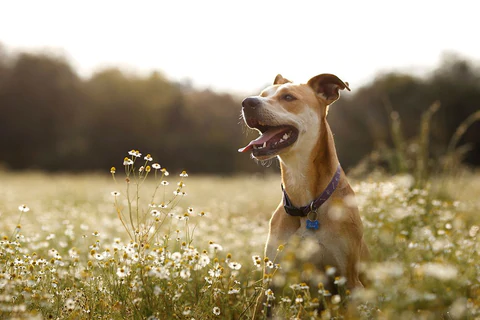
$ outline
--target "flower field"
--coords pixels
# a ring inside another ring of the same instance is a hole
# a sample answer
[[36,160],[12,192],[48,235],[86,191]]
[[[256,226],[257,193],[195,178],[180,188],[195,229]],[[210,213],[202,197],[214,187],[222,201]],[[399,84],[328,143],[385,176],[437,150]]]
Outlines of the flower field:
[[[265,294],[275,305],[275,318],[285,319],[480,319],[480,215],[480,176],[469,173],[434,179],[423,189],[412,189],[413,179],[409,176],[386,177],[375,173],[361,180],[352,180],[365,227],[365,235],[372,257],[364,269],[368,284],[365,289],[352,292],[342,290],[343,278],[337,278],[338,294],[301,282],[306,266],[298,268],[263,260],[263,246],[266,240],[269,216],[281,199],[279,176],[193,177],[184,172],[172,173],[130,153],[123,164],[111,169],[111,173],[83,175],[53,175],[42,173],[0,173],[0,319],[252,319],[254,302],[259,294]],[[266,291],[261,271],[264,265],[280,270],[273,280],[284,288],[281,292]]]

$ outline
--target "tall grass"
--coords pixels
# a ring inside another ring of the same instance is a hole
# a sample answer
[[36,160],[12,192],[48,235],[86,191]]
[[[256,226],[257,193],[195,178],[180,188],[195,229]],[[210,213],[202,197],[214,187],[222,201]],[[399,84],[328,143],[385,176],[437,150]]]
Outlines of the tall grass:
[[[124,166],[126,173],[115,172],[115,183],[102,176],[54,176],[42,174],[1,174],[0,211],[2,221],[0,249],[0,318],[107,319],[251,319],[253,301],[266,286],[261,270],[264,264],[279,271],[270,281],[285,288],[279,293],[264,291],[275,305],[278,318],[321,319],[340,318],[371,319],[474,319],[480,315],[480,246],[478,241],[479,219],[476,213],[480,207],[477,197],[459,201],[437,198],[431,187],[414,188],[414,176],[404,175],[396,177],[371,176],[365,180],[353,183],[364,220],[366,240],[372,252],[372,259],[365,268],[369,283],[366,289],[353,292],[343,290],[343,278],[335,279],[340,294],[330,293],[321,286],[303,282],[311,269],[305,252],[285,253],[288,258],[280,265],[262,259],[269,215],[279,200],[279,177],[192,178],[180,173],[168,176],[161,169],[146,171],[145,159],[128,157],[135,163]],[[31,210],[23,211],[23,202]]]

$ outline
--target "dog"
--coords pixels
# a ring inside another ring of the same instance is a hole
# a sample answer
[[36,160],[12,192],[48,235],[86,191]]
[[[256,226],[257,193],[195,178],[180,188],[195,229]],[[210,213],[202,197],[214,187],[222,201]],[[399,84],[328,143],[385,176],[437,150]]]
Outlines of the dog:
[[[333,267],[336,275],[346,280],[345,286],[350,290],[364,286],[359,277],[359,263],[369,257],[368,249],[363,238],[363,225],[355,202],[354,193],[338,160],[332,132],[327,121],[329,106],[339,99],[341,90],[350,90],[348,83],[341,80],[333,74],[321,74],[312,78],[305,84],[295,84],[278,74],[272,85],[263,90],[259,95],[245,98],[242,103],[242,116],[247,126],[259,132],[260,136],[238,152],[250,152],[254,158],[262,161],[277,157],[280,163],[283,199],[271,217],[269,224],[269,232],[265,249],[265,261],[281,261],[278,248],[287,244],[294,238],[301,240],[294,250],[298,250],[307,239],[316,245],[310,249],[309,262],[321,271]],[[259,298],[254,314],[258,315],[265,298]],[[264,278],[268,278],[269,268],[264,268]]]

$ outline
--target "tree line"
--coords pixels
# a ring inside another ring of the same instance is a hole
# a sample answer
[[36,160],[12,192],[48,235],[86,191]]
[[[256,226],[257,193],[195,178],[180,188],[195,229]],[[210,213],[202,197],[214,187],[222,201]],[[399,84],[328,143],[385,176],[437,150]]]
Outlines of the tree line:
[[[21,53],[10,55],[0,47],[0,165],[12,170],[35,169],[73,172],[107,170],[113,165],[119,167],[128,150],[135,149],[151,154],[161,165],[173,170],[188,170],[193,172],[227,174],[238,172],[266,171],[246,155],[237,153],[237,149],[257,135],[247,131],[240,119],[241,97],[205,90],[200,90],[186,84],[173,82],[157,71],[143,76],[126,73],[116,68],[100,70],[87,79],[81,78],[65,58],[45,54]],[[343,96],[332,108],[329,117],[343,167],[352,167],[376,150],[388,150],[394,143],[391,132],[391,112],[399,115],[405,141],[414,141],[418,135],[420,116],[435,101],[440,101],[441,107],[432,119],[430,153],[432,159],[444,152],[449,140],[457,127],[469,115],[480,108],[480,71],[474,63],[457,57],[448,57],[434,72],[422,78],[407,74],[393,73],[381,75],[365,86]],[[459,144],[467,143],[472,147],[465,156],[465,162],[476,165],[480,164],[480,126],[476,124],[467,129]]]

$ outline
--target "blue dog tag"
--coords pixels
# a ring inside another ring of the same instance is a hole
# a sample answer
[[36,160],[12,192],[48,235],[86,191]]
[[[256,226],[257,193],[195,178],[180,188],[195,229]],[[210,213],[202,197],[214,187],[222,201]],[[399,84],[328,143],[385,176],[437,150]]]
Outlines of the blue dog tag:
[[318,220],[311,220],[307,219],[306,222],[306,228],[312,230],[318,230],[319,228],[319,224]]

